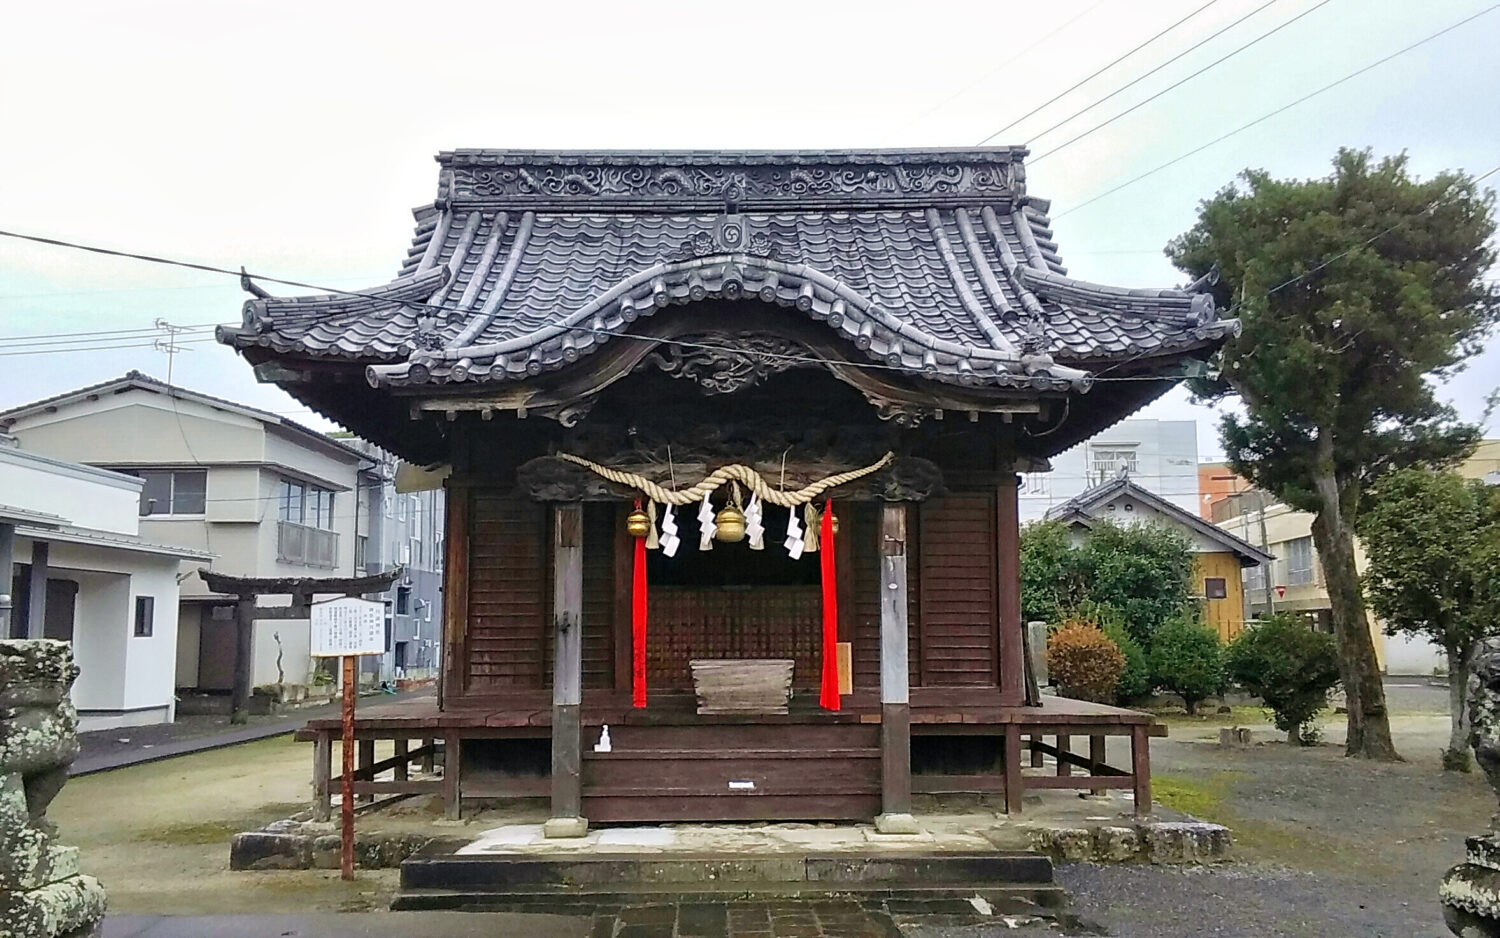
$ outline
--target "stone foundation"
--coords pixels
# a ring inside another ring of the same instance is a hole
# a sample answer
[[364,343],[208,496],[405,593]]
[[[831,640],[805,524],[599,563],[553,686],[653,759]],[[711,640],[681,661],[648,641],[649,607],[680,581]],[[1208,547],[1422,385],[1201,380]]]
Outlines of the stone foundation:
[[80,938],[97,934],[105,909],[105,891],[96,879],[79,873],[77,849],[56,843],[56,828],[46,818],[47,807],[66,781],[68,767],[78,753],[77,716],[67,693],[78,672],[66,643],[48,640],[0,640],[0,938]]
[[1109,863],[1148,863],[1164,865],[1186,865],[1224,862],[1230,858],[1232,839],[1228,829],[1220,825],[1197,821],[1102,824],[1084,827],[1037,826],[1029,829],[1031,849],[1056,860]]

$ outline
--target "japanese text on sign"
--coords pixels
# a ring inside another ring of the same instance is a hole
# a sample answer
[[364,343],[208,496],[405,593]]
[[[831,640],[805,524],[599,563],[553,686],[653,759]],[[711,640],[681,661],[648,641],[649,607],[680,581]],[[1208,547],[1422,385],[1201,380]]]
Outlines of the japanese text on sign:
[[335,657],[348,655],[383,654],[385,649],[384,604],[379,602],[347,597],[313,604],[310,608],[311,638],[311,655],[315,657]]

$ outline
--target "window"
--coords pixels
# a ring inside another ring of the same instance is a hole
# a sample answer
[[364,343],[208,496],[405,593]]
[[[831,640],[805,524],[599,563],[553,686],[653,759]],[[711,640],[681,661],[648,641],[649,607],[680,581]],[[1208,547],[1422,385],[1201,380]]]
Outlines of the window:
[[424,544],[420,537],[412,537],[410,540],[410,550],[411,564],[419,568],[423,567],[424,563]]
[[207,470],[196,469],[192,470],[143,470],[132,473],[143,480],[139,513],[141,517],[173,515],[202,515],[205,511]]
[[443,533],[439,532],[435,536],[434,543],[433,566],[437,572],[442,572],[444,568],[445,554],[445,545]]
[[401,615],[410,615],[411,593],[411,588],[402,586],[397,588],[396,597],[396,614]]
[[154,596],[137,596],[135,602],[134,637],[152,637],[154,628]]
[[422,503],[419,496],[413,495],[411,498],[411,530],[414,537],[420,538],[423,534],[423,510]]
[[383,513],[386,518],[392,518],[394,515],[394,500],[392,495],[388,493],[383,493],[381,498]]
[[355,561],[362,569],[370,567],[369,548],[369,544],[368,537],[364,535],[356,535],[355,540]]
[[1223,599],[1227,598],[1227,583],[1225,578],[1221,577],[1207,577],[1204,581],[1205,598],[1210,599]]
[[1119,474],[1122,470],[1132,475],[1136,474],[1138,469],[1136,451],[1134,447],[1117,445],[1099,445],[1090,447],[1089,453],[1091,462],[1091,478],[1095,481],[1111,478]]
[[400,521],[406,521],[408,516],[408,498],[397,497],[397,516]]
[[1264,591],[1266,582],[1266,568],[1262,563],[1243,569],[1243,584],[1248,591]]
[[1314,582],[1313,553],[1312,538],[1308,536],[1285,542],[1284,549],[1286,568],[1286,586],[1309,585]]
[[326,530],[333,529],[334,492],[317,486],[283,479],[280,485],[278,497],[279,520]]

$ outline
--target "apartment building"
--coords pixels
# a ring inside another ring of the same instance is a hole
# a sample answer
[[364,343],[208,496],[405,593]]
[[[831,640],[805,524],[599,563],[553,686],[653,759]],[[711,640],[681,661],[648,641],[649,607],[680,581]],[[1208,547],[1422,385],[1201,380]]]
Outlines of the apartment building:
[[1048,512],[1090,489],[1123,474],[1138,485],[1177,506],[1195,514],[1200,513],[1197,438],[1197,424],[1193,421],[1135,419],[1124,421],[1053,458],[1051,472],[1023,473],[1019,502],[1022,522],[1040,520]]
[[[203,560],[181,565],[175,648],[175,684],[180,688],[225,692],[231,687],[235,661],[233,598],[213,593],[195,572],[200,564],[233,575],[263,577],[352,576],[360,565],[357,548],[370,536],[368,502],[361,497],[361,478],[370,476],[373,460],[353,446],[275,414],[168,384],[134,371],[122,377],[0,412],[0,428],[16,437],[24,449],[53,458],[84,464],[138,479],[137,509],[140,538],[180,548]],[[313,670],[307,620],[266,620],[255,623],[252,684],[310,684]]]

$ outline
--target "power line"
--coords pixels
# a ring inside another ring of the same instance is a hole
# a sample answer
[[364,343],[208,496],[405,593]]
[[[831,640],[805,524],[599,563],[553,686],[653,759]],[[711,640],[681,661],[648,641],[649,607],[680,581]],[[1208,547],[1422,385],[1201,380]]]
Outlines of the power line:
[[[0,336],[0,344],[7,345],[34,340],[57,338],[64,339],[87,336],[101,336],[122,335],[132,333],[160,333],[160,328],[154,326],[112,330],[93,330],[44,334],[37,334],[13,336]],[[214,327],[217,323],[208,323],[178,327],[184,329],[197,330]]]
[[1029,141],[1043,137],[1120,94],[1154,74],[1180,60],[1205,44],[1233,29],[1242,23],[1273,5],[1279,0],[1268,0],[1260,6],[1146,72],[1102,98],[1098,99],[1044,130],[1027,136]]
[[[0,352],[0,357],[50,354],[76,352],[109,351],[138,348],[157,348],[156,340],[148,342],[134,343],[122,343],[91,346],[81,346],[58,348],[35,348]],[[178,344],[199,343],[207,343],[215,341],[211,336],[201,338],[179,340]]]
[[1321,0],[1313,6],[1240,46],[1205,66],[1121,112],[1037,156],[1029,158],[1029,162],[1033,164],[1083,139],[1139,109],[1234,57],[1328,4],[1331,0]]
[[983,146],[1001,134],[1034,115],[1158,40],[1214,5],[1218,0],[1209,1],[1148,39],[1035,108],[996,131],[981,139],[976,146]]
[[888,137],[899,133],[940,111],[949,104],[1020,59],[1104,4],[1105,0],[1099,0],[1049,32],[1019,52],[988,70],[967,84],[939,102],[892,131]]
[[1128,180],[1083,201],[1051,217],[1055,221],[1158,173],[1297,106],[1473,21],[1500,8],[1500,3],[1492,5],[1406,46],[1363,67],[1273,110]]

